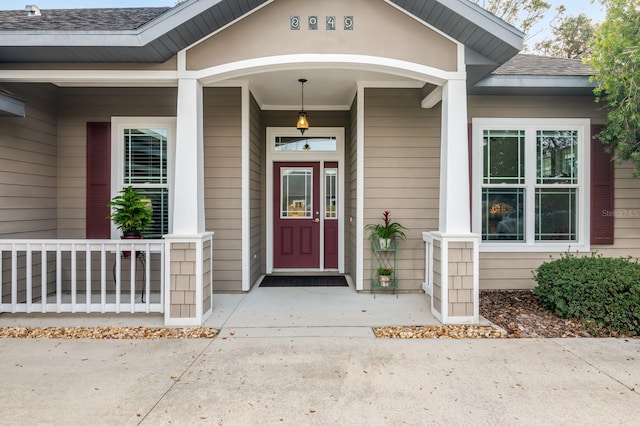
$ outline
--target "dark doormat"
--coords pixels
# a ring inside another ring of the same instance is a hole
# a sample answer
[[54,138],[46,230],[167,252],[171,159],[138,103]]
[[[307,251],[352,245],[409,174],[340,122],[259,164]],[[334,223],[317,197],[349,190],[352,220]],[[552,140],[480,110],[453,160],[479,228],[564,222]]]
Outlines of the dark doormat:
[[348,287],[348,284],[344,276],[283,276],[269,275],[264,277],[259,287]]

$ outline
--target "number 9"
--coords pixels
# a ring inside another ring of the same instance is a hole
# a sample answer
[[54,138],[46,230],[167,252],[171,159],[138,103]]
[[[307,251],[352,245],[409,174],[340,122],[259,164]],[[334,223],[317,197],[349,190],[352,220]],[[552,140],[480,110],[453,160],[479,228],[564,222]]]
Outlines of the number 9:
[[353,29],[354,22],[353,21],[353,17],[351,16],[345,16],[344,19],[344,28],[345,30],[349,30]]

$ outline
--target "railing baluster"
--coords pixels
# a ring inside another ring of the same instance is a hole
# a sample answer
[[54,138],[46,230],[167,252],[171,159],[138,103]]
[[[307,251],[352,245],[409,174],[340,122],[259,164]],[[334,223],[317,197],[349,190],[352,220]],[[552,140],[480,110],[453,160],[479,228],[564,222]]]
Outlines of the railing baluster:
[[91,305],[92,285],[92,251],[90,245],[86,243],[85,248],[85,293],[86,313],[92,313]]
[[150,289],[151,285],[150,256],[150,245],[151,244],[147,243],[145,249],[145,260],[144,269],[145,267],[144,275],[145,279],[143,285],[145,286],[144,290],[146,298],[145,308],[145,312],[148,313],[150,312],[151,298],[151,291]]
[[121,250],[120,243],[116,243],[117,250],[116,251],[116,271],[115,275],[116,285],[116,295],[115,293],[116,304],[115,309],[116,313],[120,313],[120,303],[121,281]]
[[62,310],[62,262],[61,247],[59,242],[56,245],[56,312],[61,314]]
[[71,312],[76,314],[77,294],[77,261],[76,248],[75,244],[71,244],[71,255],[70,253],[71,258]]
[[137,253],[135,247],[133,243],[131,243],[130,262],[130,312],[135,314],[135,305],[136,275],[137,257]]
[[12,248],[11,269],[12,267],[11,276],[11,284],[12,292],[11,299],[12,313],[15,313],[17,309],[17,253],[17,249],[14,243]]
[[104,242],[101,246],[101,260],[100,258],[101,264],[101,312],[104,313],[106,312],[106,277],[107,273],[106,268],[106,250]]
[[42,309],[42,313],[47,313],[47,282],[48,276],[47,253],[46,244],[42,242],[41,251],[41,295]]
[[32,297],[32,254],[31,247],[30,243],[27,243],[26,254],[26,278],[25,282],[26,288],[26,309],[27,313],[31,313]]

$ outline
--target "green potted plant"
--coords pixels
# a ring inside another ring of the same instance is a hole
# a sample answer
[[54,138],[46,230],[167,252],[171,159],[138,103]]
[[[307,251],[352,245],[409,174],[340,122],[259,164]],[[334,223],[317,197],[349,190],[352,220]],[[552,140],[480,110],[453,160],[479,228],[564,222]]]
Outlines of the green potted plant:
[[151,200],[143,194],[134,189],[131,185],[120,191],[107,205],[112,209],[112,213],[109,218],[123,234],[123,238],[141,238],[141,233],[146,231],[153,222],[152,216],[153,212],[152,207]]
[[394,271],[393,268],[387,267],[379,267],[377,271],[381,288],[382,287],[388,287],[391,280],[391,276],[392,276]]
[[383,213],[383,223],[379,224],[369,224],[364,227],[370,233],[369,238],[374,241],[378,239],[379,248],[383,250],[389,249],[393,240],[398,239],[405,239],[406,237],[404,231],[408,230],[398,222],[393,222],[390,218],[390,211],[386,209]]

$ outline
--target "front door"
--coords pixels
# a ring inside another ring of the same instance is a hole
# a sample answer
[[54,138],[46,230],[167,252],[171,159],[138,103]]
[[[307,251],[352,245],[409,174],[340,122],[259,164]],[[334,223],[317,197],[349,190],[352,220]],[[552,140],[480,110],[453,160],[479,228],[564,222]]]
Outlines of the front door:
[[266,273],[291,270],[326,271],[344,272],[344,174],[342,169],[344,162],[344,128],[315,128],[307,130],[303,136],[294,128],[279,128],[269,127],[266,132],[270,147],[267,151],[267,186]]
[[274,162],[273,216],[274,220],[274,251],[273,264],[274,268],[296,268],[315,269],[320,268],[320,227],[321,215],[320,192],[320,162]]

